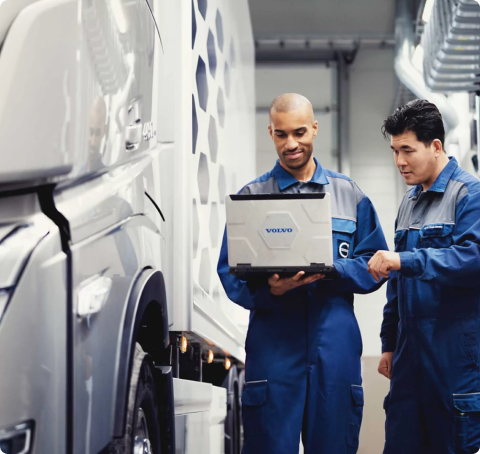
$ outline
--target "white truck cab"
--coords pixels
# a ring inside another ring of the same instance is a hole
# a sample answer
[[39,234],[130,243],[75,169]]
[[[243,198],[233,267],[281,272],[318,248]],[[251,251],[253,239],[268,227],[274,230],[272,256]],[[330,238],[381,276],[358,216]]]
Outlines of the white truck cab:
[[[254,119],[253,42],[247,0],[226,3],[219,0],[184,2],[169,0],[5,0],[0,3],[0,349],[0,451],[7,453],[104,453],[123,452],[240,454],[241,428],[239,413],[247,313],[228,302],[215,272],[224,222],[224,197],[254,177]],[[234,138],[242,130],[242,143]]]

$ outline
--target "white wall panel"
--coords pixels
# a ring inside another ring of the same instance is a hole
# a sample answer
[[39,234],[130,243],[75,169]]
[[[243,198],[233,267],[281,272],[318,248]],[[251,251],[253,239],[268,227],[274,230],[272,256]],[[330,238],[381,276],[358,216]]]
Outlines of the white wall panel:
[[[393,66],[393,50],[365,50],[359,52],[351,69],[351,109],[350,114],[351,176],[366,195],[370,198],[376,209],[390,249],[393,250],[394,223],[397,213],[399,196],[397,186],[398,172],[394,163],[389,142],[385,141],[381,132],[382,121],[391,113],[396,86],[396,82]],[[385,301],[386,284],[380,290],[371,295],[355,295],[355,310],[362,334],[364,347],[363,356],[378,356],[381,352],[381,345],[379,335]]]

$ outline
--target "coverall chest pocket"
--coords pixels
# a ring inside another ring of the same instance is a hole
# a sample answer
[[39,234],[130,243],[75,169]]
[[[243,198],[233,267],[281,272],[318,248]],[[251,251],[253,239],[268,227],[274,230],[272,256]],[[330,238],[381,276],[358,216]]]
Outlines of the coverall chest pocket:
[[418,243],[418,248],[445,248],[450,246],[454,243],[452,238],[454,226],[453,224],[446,224],[438,223],[436,224],[432,224],[426,225],[421,228]]
[[394,240],[395,248],[395,252],[402,252],[406,250],[407,232],[409,231],[405,229],[403,229],[395,231],[395,236]]
[[354,235],[357,227],[355,221],[348,219],[332,218],[332,231],[334,259],[343,259],[352,258],[354,246]]
[[469,394],[453,394],[454,420],[454,432],[455,453],[460,454],[469,454],[477,452],[480,447],[480,393],[473,393]]
[[348,420],[347,435],[347,445],[358,449],[359,443],[359,433],[363,415],[364,397],[363,388],[358,385],[351,385],[351,401],[350,412]]
[[262,380],[260,381],[252,381],[246,383],[242,396],[242,416],[243,424],[246,436],[266,433],[266,414],[265,416],[268,388],[268,384],[267,380]]

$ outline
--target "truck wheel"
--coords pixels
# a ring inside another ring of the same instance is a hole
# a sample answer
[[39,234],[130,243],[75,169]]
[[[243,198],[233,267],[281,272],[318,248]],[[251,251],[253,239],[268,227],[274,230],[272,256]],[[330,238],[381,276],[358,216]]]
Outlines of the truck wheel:
[[236,382],[234,386],[234,401],[235,405],[234,412],[234,427],[235,431],[234,444],[234,454],[241,454],[242,444],[242,434],[241,411],[240,402],[239,389],[238,382]]
[[240,453],[243,447],[244,443],[244,431],[242,421],[242,406],[241,397],[243,393],[245,385],[245,371],[243,368],[238,374],[238,397],[237,399],[239,411],[240,436],[240,449],[239,453]]
[[223,383],[223,387],[227,389],[227,415],[225,421],[225,454],[240,454],[241,440],[241,416],[239,404],[239,393],[237,371],[237,367],[233,365]]
[[127,414],[125,435],[120,439],[117,439],[112,442],[108,451],[109,454],[161,454],[161,444],[159,420],[159,411],[151,363],[148,354],[144,352],[138,343],[135,346],[135,351],[131,374]]

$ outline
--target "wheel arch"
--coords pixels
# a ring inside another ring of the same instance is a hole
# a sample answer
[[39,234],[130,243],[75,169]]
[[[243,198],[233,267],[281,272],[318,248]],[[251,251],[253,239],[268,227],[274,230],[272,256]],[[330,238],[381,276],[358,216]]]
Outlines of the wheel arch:
[[144,351],[150,355],[157,365],[161,365],[164,354],[169,345],[168,312],[163,273],[150,269],[144,269],[136,279],[129,296],[124,318],[119,347],[115,404],[114,429],[114,437],[120,437],[124,434],[126,423],[126,411],[128,403],[128,395],[130,384],[130,371],[132,366],[135,350],[135,342],[139,343]]

